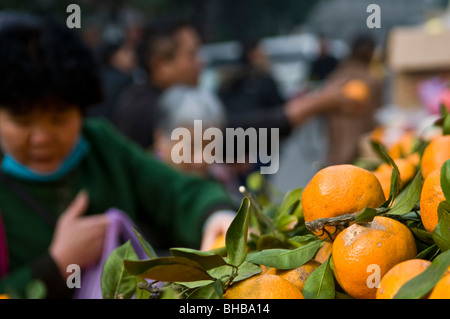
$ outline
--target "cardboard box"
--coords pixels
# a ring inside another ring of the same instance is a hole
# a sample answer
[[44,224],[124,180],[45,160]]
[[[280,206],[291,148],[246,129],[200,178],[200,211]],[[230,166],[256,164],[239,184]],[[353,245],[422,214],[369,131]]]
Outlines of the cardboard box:
[[417,86],[420,82],[436,76],[450,79],[450,30],[444,29],[438,32],[430,32],[426,29],[422,27],[397,27],[392,30],[389,35],[387,51],[388,65],[393,72],[393,103],[398,106],[403,107],[421,107],[421,102],[417,94]]

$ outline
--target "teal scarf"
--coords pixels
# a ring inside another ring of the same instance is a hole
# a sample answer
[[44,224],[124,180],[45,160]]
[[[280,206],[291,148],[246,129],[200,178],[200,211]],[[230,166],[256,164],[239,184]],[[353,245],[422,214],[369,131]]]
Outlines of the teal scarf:
[[48,173],[39,173],[19,163],[9,154],[6,153],[1,164],[1,170],[5,173],[24,180],[43,182],[55,181],[63,177],[79,164],[89,150],[91,146],[84,136],[81,135],[71,153],[55,171]]

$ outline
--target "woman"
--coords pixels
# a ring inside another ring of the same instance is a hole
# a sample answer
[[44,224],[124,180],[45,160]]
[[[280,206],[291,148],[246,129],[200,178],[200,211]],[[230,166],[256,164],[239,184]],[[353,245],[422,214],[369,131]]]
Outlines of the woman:
[[33,279],[41,279],[46,285],[49,298],[70,297],[73,291],[68,289],[64,279],[69,275],[66,271],[68,264],[78,264],[82,269],[97,262],[101,255],[107,220],[104,212],[113,207],[123,210],[143,229],[148,229],[149,241],[157,247],[179,246],[206,247],[216,235],[225,231],[231,221],[233,209],[229,196],[220,185],[187,175],[183,175],[147,155],[143,150],[120,135],[108,124],[100,120],[85,120],[83,116],[88,106],[101,100],[100,82],[91,56],[76,34],[64,26],[38,17],[24,14],[0,12],[0,141],[1,149],[0,212],[2,220],[7,247],[8,270],[0,279],[0,294],[11,289],[22,294],[26,285]]

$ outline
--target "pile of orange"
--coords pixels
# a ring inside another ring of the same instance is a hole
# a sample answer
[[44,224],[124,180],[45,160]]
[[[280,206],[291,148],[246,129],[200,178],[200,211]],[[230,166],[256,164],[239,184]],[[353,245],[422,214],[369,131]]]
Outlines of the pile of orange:
[[[353,222],[348,220],[323,227],[320,232],[315,228],[313,234],[323,240],[323,244],[312,260],[297,269],[283,270],[262,266],[262,273],[230,286],[225,293],[224,298],[304,298],[302,294],[306,279],[323,263],[330,259],[330,266],[334,276],[336,285],[346,294],[356,299],[392,299],[404,284],[430,267],[431,261],[418,258],[418,250],[413,232],[406,223],[388,216],[376,216],[369,222]],[[368,207],[376,209],[382,206],[389,197],[393,167],[387,164],[381,164],[376,170],[370,171],[354,165],[340,165],[330,166],[318,171],[303,190],[300,198],[306,227],[323,219],[339,221]],[[450,136],[440,135],[432,139],[421,155],[412,149],[416,137],[410,132],[406,132],[397,142],[387,149],[399,170],[401,190],[421,171],[423,178],[420,199],[420,221],[427,232],[432,233],[438,223],[437,208],[440,202],[446,200],[441,185],[441,168],[444,162],[450,159]],[[447,272],[424,298],[450,298],[450,266]],[[379,130],[374,135],[381,142],[383,132]]]

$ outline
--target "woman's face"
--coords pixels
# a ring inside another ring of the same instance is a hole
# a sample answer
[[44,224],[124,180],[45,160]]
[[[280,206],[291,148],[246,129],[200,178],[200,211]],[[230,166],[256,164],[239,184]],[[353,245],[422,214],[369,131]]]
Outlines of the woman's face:
[[68,108],[62,111],[58,110],[45,110],[38,107],[29,113],[22,115],[15,115],[11,113],[6,109],[0,107],[0,142],[4,153],[9,153],[15,160],[33,170],[42,173],[49,173],[57,169],[65,158],[72,150],[80,134],[82,123],[82,116],[80,110],[76,107]]

